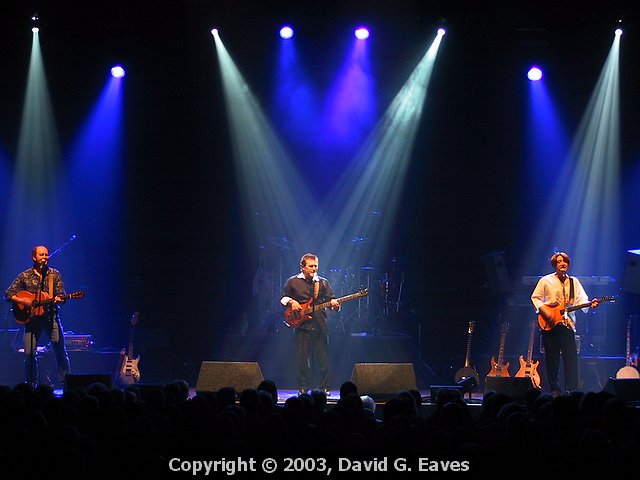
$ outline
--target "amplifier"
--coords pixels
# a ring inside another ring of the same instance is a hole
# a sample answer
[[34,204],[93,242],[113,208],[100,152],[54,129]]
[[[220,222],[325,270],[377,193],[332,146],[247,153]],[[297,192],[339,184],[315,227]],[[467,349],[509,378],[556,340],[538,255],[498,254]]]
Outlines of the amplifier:
[[93,343],[91,339],[92,335],[66,334],[65,335],[65,345],[68,351],[87,351],[91,350]]

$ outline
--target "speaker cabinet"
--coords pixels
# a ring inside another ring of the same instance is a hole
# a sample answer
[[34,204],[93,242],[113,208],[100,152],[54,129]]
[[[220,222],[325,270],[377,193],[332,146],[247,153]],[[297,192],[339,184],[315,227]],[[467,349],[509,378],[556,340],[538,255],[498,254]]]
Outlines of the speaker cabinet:
[[373,397],[392,396],[403,390],[417,389],[414,369],[412,363],[356,363],[353,368],[351,376],[351,380],[358,388],[358,392],[362,395],[369,395]]
[[629,250],[628,252],[626,265],[624,275],[622,290],[628,292],[638,295],[640,295],[640,249],[638,250]]
[[65,378],[65,383],[64,387],[65,391],[77,388],[86,388],[94,383],[103,383],[108,389],[112,388],[112,373],[84,373],[82,374],[67,374]]
[[196,386],[196,392],[213,391],[217,391],[222,388],[232,386],[238,393],[248,388],[256,388],[264,379],[261,369],[257,362],[231,362],[203,361],[200,368]]
[[493,252],[483,255],[481,258],[487,277],[489,285],[493,295],[499,295],[511,291],[512,287],[506,267],[504,259],[504,252]]
[[523,401],[529,389],[534,388],[531,379],[527,377],[486,377],[484,393],[486,394],[488,391],[492,390],[498,393],[506,394],[516,401]]
[[640,401],[640,379],[626,378],[621,379],[609,378],[603,390],[612,394],[626,402],[633,401]]

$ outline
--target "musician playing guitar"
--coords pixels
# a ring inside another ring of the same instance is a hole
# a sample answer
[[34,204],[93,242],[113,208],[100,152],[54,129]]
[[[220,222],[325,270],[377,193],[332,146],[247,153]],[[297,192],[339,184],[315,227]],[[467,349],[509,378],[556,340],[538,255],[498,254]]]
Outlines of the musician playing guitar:
[[[586,313],[590,307],[595,308],[600,304],[598,299],[589,300],[587,294],[578,278],[568,275],[568,271],[571,260],[568,254],[561,252],[556,252],[550,257],[550,262],[555,271],[540,278],[531,294],[531,300],[537,311],[541,328],[542,339],[548,386],[552,394],[557,395],[563,392],[570,392],[578,389],[578,354],[574,328],[576,319],[574,311],[569,308],[573,305],[586,305],[582,310]],[[560,388],[559,381],[560,355],[563,359],[565,382],[564,389]]]
[[35,247],[32,251],[33,266],[25,270],[18,275],[7,289],[5,295],[6,300],[13,303],[14,313],[20,310],[28,313],[24,322],[25,382],[33,384],[37,384],[39,380],[38,375],[37,348],[38,342],[43,334],[50,339],[55,356],[58,370],[58,380],[62,383],[70,369],[69,360],[65,346],[63,326],[60,319],[58,306],[68,298],[65,292],[62,276],[59,270],[49,267],[49,252],[47,247],[41,245]]
[[[328,346],[327,314],[324,308],[311,312],[295,330],[297,377],[300,394],[312,388],[311,364],[318,375],[317,382],[319,387],[328,395],[330,382],[330,360]],[[340,303],[336,300],[332,287],[327,279],[318,275],[318,256],[312,253],[306,253],[300,258],[300,273],[288,278],[285,283],[281,300],[281,304],[294,312],[303,310],[308,306],[329,302],[330,308],[336,311],[340,309]]]

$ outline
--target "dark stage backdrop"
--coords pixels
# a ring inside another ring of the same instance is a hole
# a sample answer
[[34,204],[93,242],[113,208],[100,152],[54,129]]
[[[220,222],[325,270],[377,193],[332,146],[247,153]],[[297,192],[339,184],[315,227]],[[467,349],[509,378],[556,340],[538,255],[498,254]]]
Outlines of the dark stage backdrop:
[[[111,232],[101,232],[107,248],[79,260],[90,273],[92,261],[121,264],[123,273],[115,284],[102,285],[100,276],[77,279],[114,303],[107,311],[82,312],[82,319],[67,308],[68,323],[81,333],[98,333],[96,349],[116,350],[127,345],[131,311],[141,311],[135,345],[143,354],[142,371],[151,357],[170,376],[192,371],[201,361],[220,357],[219,335],[237,331],[256,270],[255,249],[244,236],[220,78],[209,30],[215,23],[225,29],[224,40],[249,85],[266,105],[269,101],[274,53],[267,49],[266,34],[288,9],[307,33],[300,32],[301,53],[319,58],[309,76],[327,82],[326,36],[348,26],[350,19],[367,20],[397,36],[379,44],[375,65],[381,104],[386,104],[401,85],[420,54],[414,45],[424,45],[441,17],[449,27],[432,80],[389,251],[405,275],[401,323],[398,329],[414,338],[426,362],[445,379],[463,365],[468,321],[477,320],[474,353],[492,355],[497,347],[500,314],[522,319],[512,334],[520,346],[528,338],[527,315],[493,292],[481,256],[503,250],[512,281],[538,273],[515,268],[531,237],[532,213],[524,210],[521,183],[525,165],[527,85],[522,79],[530,57],[542,57],[550,71],[554,99],[569,131],[575,131],[612,41],[610,23],[621,8],[630,26],[623,40],[620,92],[622,101],[622,154],[625,192],[639,191],[637,167],[640,97],[638,5],[586,7],[580,2],[522,2],[419,2],[317,2],[303,9],[288,1],[237,0],[160,2],[143,0],[134,2],[45,2],[38,8],[42,21],[41,42],[51,100],[62,149],[71,145],[104,84],[107,65],[119,60],[127,66],[124,97],[124,151],[126,156],[121,241],[109,243]],[[18,143],[31,40],[27,22],[33,7],[21,1],[9,0],[0,9],[0,58],[6,63],[0,81],[0,151],[2,170],[0,200],[6,205]],[[632,193],[625,193],[625,245],[637,240],[640,229]],[[527,41],[523,26],[541,23],[549,32],[546,45]],[[635,307],[634,299],[617,315],[620,322]],[[0,224],[5,224],[11,213],[0,208]]]

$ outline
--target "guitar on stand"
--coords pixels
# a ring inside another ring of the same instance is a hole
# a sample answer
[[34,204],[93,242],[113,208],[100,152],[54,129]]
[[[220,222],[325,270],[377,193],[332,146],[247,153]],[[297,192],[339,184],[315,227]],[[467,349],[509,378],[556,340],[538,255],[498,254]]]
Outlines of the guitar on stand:
[[134,359],[133,356],[133,349],[134,329],[138,321],[139,312],[135,311],[132,315],[131,319],[130,338],[127,353],[123,348],[120,354],[121,361],[119,371],[117,382],[122,385],[130,385],[139,382],[141,377],[140,371],[138,365],[140,359],[140,355]]
[[[460,368],[455,374],[454,379],[456,383],[457,383],[468,378],[473,378],[475,382],[474,388],[479,385],[479,375],[475,369],[470,364],[470,356],[472,337],[475,325],[475,321],[469,321],[468,328],[468,335],[466,353],[465,362],[464,367]],[[471,391],[469,391],[469,395],[471,395]]]
[[509,371],[508,371],[510,363],[508,362],[504,363],[504,350],[506,338],[509,328],[509,324],[506,322],[504,322],[501,327],[501,337],[500,341],[498,357],[497,362],[494,356],[492,356],[491,361],[491,369],[487,375],[487,377],[510,377]]
[[534,362],[532,357],[533,351],[536,328],[536,322],[531,322],[531,332],[526,362],[522,355],[519,356],[520,367],[518,371],[515,375],[515,377],[530,377],[533,387],[540,389],[541,387],[541,379],[537,369],[539,365],[539,361]]
[[617,379],[626,378],[640,378],[640,373],[637,368],[638,364],[638,360],[637,355],[631,355],[630,339],[631,333],[631,318],[627,319],[626,340],[626,365],[622,367],[617,371],[616,376]]

